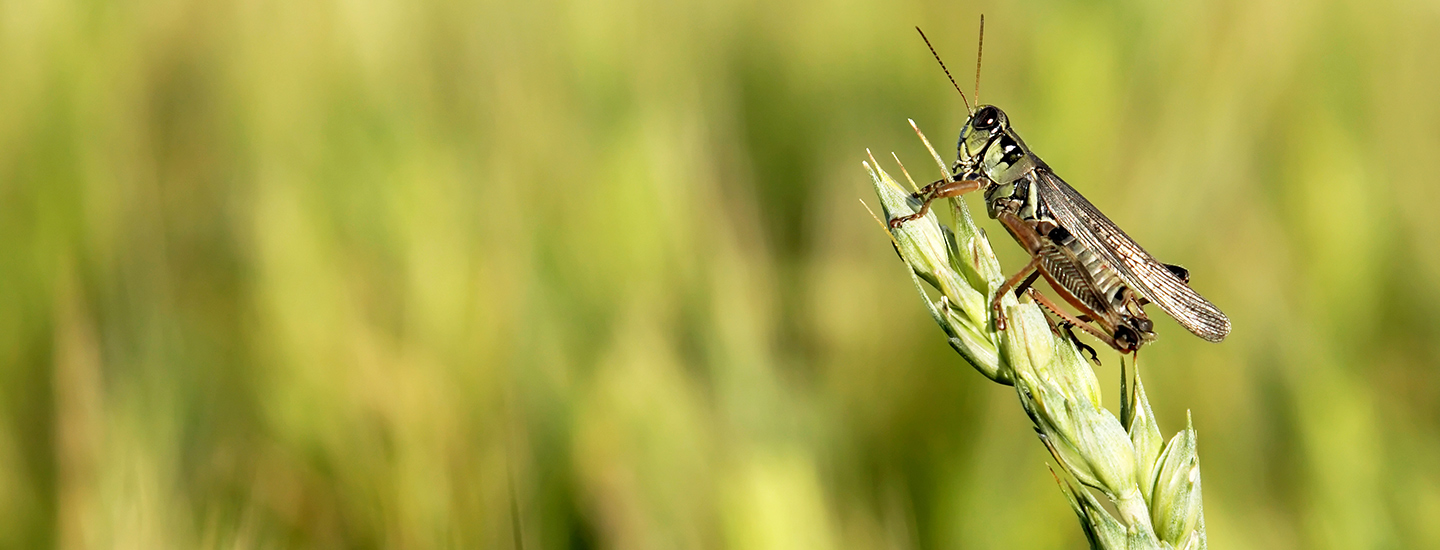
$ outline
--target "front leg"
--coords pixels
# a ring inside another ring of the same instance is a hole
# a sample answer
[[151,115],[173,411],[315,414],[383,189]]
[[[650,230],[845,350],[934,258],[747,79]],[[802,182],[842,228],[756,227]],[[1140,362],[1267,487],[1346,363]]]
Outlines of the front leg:
[[981,188],[983,184],[978,180],[961,180],[955,181],[939,180],[926,186],[912,196],[923,201],[917,213],[889,220],[889,228],[894,229],[905,223],[924,216],[929,211],[931,202],[939,199],[957,197]]

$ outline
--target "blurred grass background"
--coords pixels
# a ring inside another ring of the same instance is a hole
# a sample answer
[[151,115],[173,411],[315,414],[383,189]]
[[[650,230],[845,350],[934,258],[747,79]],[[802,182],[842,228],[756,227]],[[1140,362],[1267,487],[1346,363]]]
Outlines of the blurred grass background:
[[[1440,101],[1440,8],[1432,1],[960,2],[557,0],[536,2],[0,0],[0,518],[0,548],[1080,548],[1085,544],[1011,390],[987,383],[944,344],[883,235],[855,199],[870,198],[863,151],[897,152],[919,179],[937,176],[904,120],[912,116],[938,144],[952,143],[966,112],[911,27],[921,25],[967,84],[979,12],[988,20],[982,100],[1003,106],[1031,147],[1160,258],[1190,267],[1196,287],[1231,314],[1235,333],[1221,346],[1200,342],[1152,308],[1163,340],[1145,350],[1147,386],[1164,430],[1179,430],[1189,408],[1200,433],[1210,542],[1217,548],[1440,548],[1440,276]],[[1020,266],[1021,254],[996,224],[984,221],[1006,266]],[[1100,372],[1113,409],[1117,365],[1112,352]]]

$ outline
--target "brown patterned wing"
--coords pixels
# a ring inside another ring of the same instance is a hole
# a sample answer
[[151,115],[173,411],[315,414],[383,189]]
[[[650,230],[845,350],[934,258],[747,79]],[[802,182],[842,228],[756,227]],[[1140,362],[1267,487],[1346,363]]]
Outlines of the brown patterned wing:
[[1227,317],[1214,305],[1198,294],[1166,267],[1157,261],[1078,192],[1043,165],[1036,168],[1037,195],[1059,223],[1110,264],[1128,286],[1160,307],[1194,334],[1208,341],[1219,342],[1229,333],[1231,325]]

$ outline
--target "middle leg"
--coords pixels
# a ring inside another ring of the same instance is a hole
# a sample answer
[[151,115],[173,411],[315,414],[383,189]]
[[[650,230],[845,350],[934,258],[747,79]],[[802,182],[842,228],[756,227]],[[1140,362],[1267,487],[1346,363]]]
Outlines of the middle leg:
[[1028,288],[1030,281],[1027,277],[1039,267],[1040,256],[1032,256],[1031,260],[1016,273],[1004,282],[996,291],[991,301],[991,308],[995,315],[996,330],[1004,330],[1006,325],[1006,319],[1002,309],[1001,302],[1003,297],[1024,280]]

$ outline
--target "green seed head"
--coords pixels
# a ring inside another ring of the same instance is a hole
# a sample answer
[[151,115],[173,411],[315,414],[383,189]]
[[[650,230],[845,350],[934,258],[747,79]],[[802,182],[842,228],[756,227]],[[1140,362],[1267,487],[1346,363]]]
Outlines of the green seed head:
[[[975,225],[962,199],[946,199],[955,214],[952,228],[941,224],[934,211],[890,230],[887,221],[919,211],[920,203],[871,158],[867,166],[886,219],[880,220],[931,315],[945,333],[951,346],[984,375],[999,383],[1013,385],[1040,438],[1062,469],[1056,477],[1093,549],[1205,548],[1205,537],[1194,429],[1188,427],[1164,446],[1138,374],[1134,368],[1133,383],[1127,385],[1122,362],[1121,418],[1117,418],[1102,405],[1100,386],[1092,369],[1068,337],[1059,335],[1036,304],[1006,294],[999,303],[1007,318],[1006,329],[999,331],[989,304],[1005,278],[984,234]],[[1092,490],[1111,500],[1120,517],[1114,517],[1098,501]],[[942,171],[946,166],[925,140]]]

